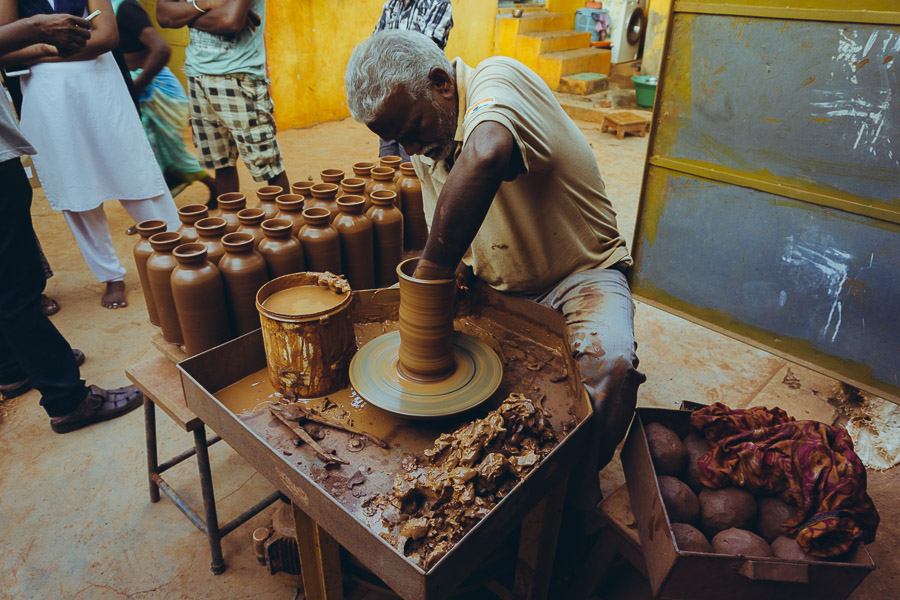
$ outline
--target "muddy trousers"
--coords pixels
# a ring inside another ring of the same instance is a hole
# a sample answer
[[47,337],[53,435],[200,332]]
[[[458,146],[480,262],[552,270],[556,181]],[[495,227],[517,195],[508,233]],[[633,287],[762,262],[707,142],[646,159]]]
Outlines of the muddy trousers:
[[548,293],[535,300],[562,313],[566,319],[568,340],[593,406],[594,413],[589,424],[591,433],[586,455],[573,470],[568,496],[568,504],[579,510],[592,510],[602,498],[599,487],[599,472],[612,458],[616,447],[625,435],[635,410],[638,386],[647,379],[638,369],[637,345],[634,336],[634,304],[625,276],[615,268],[603,269],[597,268],[576,273],[564,279]]
[[0,383],[7,384],[22,381],[27,377],[42,394],[41,404],[51,417],[68,414],[86,397],[87,391],[74,359],[70,345],[40,309],[40,296],[45,286],[45,278],[30,215],[32,190],[20,161],[16,158],[0,163],[0,239],[0,350]]

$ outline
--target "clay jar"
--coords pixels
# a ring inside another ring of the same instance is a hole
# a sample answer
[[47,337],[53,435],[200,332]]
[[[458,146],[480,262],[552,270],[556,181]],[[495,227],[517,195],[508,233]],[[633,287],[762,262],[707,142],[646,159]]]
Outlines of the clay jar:
[[338,213],[336,201],[336,196],[338,189],[338,185],[331,183],[314,184],[310,189],[313,198],[306,200],[305,209],[314,208],[324,208],[328,210],[330,215],[329,218],[332,222]]
[[194,225],[197,221],[209,217],[209,209],[204,205],[196,204],[194,205],[187,205],[178,209],[178,215],[182,224],[176,231],[182,235],[183,243],[192,243],[198,241],[199,237],[195,229]]
[[342,266],[339,237],[338,233],[330,224],[330,214],[327,209],[318,207],[304,209],[303,213],[305,224],[297,235],[302,246],[308,270],[315,272],[329,272],[335,274],[341,274]]
[[403,247],[403,215],[394,205],[395,192],[387,190],[379,190],[372,193],[371,199],[373,203],[367,214],[373,225],[374,239],[375,278],[377,287],[390,286],[397,282],[396,268],[402,257]]
[[267,281],[267,269],[265,261],[259,253],[254,250],[252,235],[238,232],[224,235],[221,242],[226,252],[219,264],[228,299],[229,312],[235,334],[239,336],[259,328],[259,319],[255,304],[256,293]]
[[291,184],[291,193],[294,194],[303,196],[307,198],[311,197],[311,192],[309,191],[312,186],[314,182],[310,180],[301,181],[295,182]]
[[352,289],[370,289],[375,287],[374,262],[374,236],[372,223],[363,211],[365,202],[362,196],[354,195],[348,195],[336,200],[340,211],[333,224],[339,235],[343,272]]
[[207,247],[201,243],[189,243],[178,246],[173,252],[177,265],[170,276],[173,298],[183,337],[185,349],[188,355],[193,355],[228,341],[231,335],[224,285],[218,268],[207,260]]
[[394,179],[394,172],[392,168],[388,167],[374,167],[372,171],[373,180],[369,186],[367,186],[366,191],[370,197],[375,192],[381,190],[387,190],[395,193],[394,205],[401,209],[399,193],[400,189],[398,184]]
[[352,177],[342,180],[339,190],[336,197],[338,199],[348,195],[354,195],[362,197],[364,200],[364,204],[363,213],[365,213],[371,205],[371,202],[369,198],[365,193],[365,187],[366,181],[361,178]]
[[375,163],[362,161],[354,164],[352,168],[355,178],[363,179],[367,185],[371,178],[371,169],[376,166]]
[[400,167],[402,163],[402,157],[394,155],[384,156],[379,158],[380,166],[393,168],[394,172],[394,180],[399,182],[400,174]]
[[226,233],[226,224],[224,219],[220,217],[209,217],[195,222],[195,228],[199,236],[199,242],[204,244],[207,248],[207,260],[217,265],[224,254],[224,250],[221,241],[222,236]]
[[323,183],[331,183],[339,185],[344,178],[345,175],[343,170],[337,169],[325,169],[320,172],[320,176]]
[[136,225],[137,232],[140,236],[133,249],[134,258],[138,272],[141,286],[147,308],[149,322],[159,327],[160,323],[146,269],[147,262],[153,251],[149,239],[152,235],[167,231],[167,222],[160,220],[145,220]]
[[404,248],[408,250],[418,250],[424,248],[428,235],[427,223],[425,218],[421,185],[411,162],[401,163],[401,176],[399,183],[401,200],[400,204],[404,219]]
[[286,219],[269,219],[262,222],[262,228],[264,235],[263,241],[259,244],[258,251],[263,257],[267,265],[269,280],[285,275],[305,271],[305,260],[301,244],[292,234],[292,222]]
[[221,218],[225,219],[226,223],[226,233],[236,232],[240,225],[237,215],[238,212],[246,207],[246,196],[240,192],[229,192],[218,196],[217,200]]
[[305,200],[304,196],[297,194],[285,194],[280,196],[276,199],[276,203],[279,209],[279,214],[277,218],[290,221],[292,225],[292,235],[297,236],[299,231],[305,223],[303,216],[303,212],[305,205]]
[[264,236],[261,228],[261,224],[266,217],[264,209],[260,208],[250,208],[244,209],[238,212],[238,217],[240,224],[238,232],[251,234],[254,238],[254,248],[257,249]]
[[149,241],[154,252],[147,260],[147,274],[165,341],[176,344],[184,343],[172,293],[171,280],[171,274],[177,265],[177,261],[171,252],[181,244],[181,235],[176,232],[162,232],[150,236]]
[[264,219],[276,218],[278,211],[275,201],[275,199],[286,192],[281,186],[265,186],[258,189],[256,193],[259,201],[259,208],[264,210]]
[[417,381],[435,381],[445,378],[455,370],[452,342],[456,284],[455,278],[435,280],[423,280],[412,277],[419,259],[411,258],[398,265],[396,271],[399,278],[400,292],[399,321],[400,343],[398,367],[402,376]]

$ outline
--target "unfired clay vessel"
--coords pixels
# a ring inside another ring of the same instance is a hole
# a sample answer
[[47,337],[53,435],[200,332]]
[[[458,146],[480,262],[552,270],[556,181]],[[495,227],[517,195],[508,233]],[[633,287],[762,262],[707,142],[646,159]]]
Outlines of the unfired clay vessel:
[[196,222],[195,227],[199,237],[198,241],[207,246],[207,260],[217,265],[224,254],[224,250],[221,243],[221,239],[226,231],[226,224],[224,219],[220,217],[210,217]]
[[298,181],[291,184],[291,193],[303,196],[307,198],[311,197],[310,189],[315,182],[310,180],[305,180],[301,181]]
[[240,336],[259,327],[259,319],[255,304],[256,292],[267,282],[267,268],[263,257],[253,249],[253,238],[250,234],[237,232],[225,235],[221,240],[226,253],[218,264],[225,284],[231,321],[236,335]]
[[175,248],[181,244],[181,236],[176,232],[163,232],[152,235],[149,240],[154,252],[147,261],[147,274],[165,341],[176,344],[184,343],[172,293],[171,282],[171,274],[177,264],[172,252]]
[[178,246],[173,252],[177,265],[171,275],[172,293],[183,337],[185,350],[188,355],[193,355],[228,341],[232,337],[223,282],[218,268],[206,259],[207,249],[203,243],[190,243]]
[[344,178],[345,175],[343,170],[337,169],[325,169],[320,172],[320,176],[323,183],[333,183],[339,185]]
[[269,279],[273,279],[288,274],[301,272],[305,270],[305,261],[301,244],[292,234],[292,222],[286,219],[270,219],[262,222],[264,238],[257,249],[267,263]]
[[401,200],[400,204],[404,219],[404,249],[409,250],[419,250],[424,248],[428,235],[428,229],[423,206],[422,188],[411,162],[401,163],[401,176],[399,183]]
[[371,179],[371,169],[377,165],[375,163],[363,161],[354,164],[352,168],[355,178],[363,179],[367,184]]
[[258,208],[264,209],[265,214],[264,219],[274,218],[277,216],[278,210],[274,200],[278,197],[286,192],[281,186],[263,186],[256,191],[259,202]]
[[394,172],[394,177],[395,181],[399,181],[400,173],[400,166],[402,162],[402,157],[394,155],[387,155],[389,156],[380,157],[379,162],[380,162],[380,166],[393,168]]
[[297,194],[285,194],[276,198],[276,202],[279,209],[279,214],[277,218],[290,221],[292,225],[292,235],[297,236],[300,230],[305,223],[303,216],[303,211],[305,207],[305,200],[304,196]]
[[337,232],[330,224],[330,214],[327,209],[319,207],[305,209],[303,213],[306,224],[300,230],[298,237],[302,245],[308,270],[315,272],[329,272],[333,274],[341,274],[342,266],[339,237]]
[[336,196],[338,189],[338,185],[331,183],[321,183],[315,185],[310,188],[312,198],[307,200],[305,204],[305,209],[314,208],[326,208],[329,212],[331,222],[337,216],[338,210],[336,202]]
[[238,217],[240,224],[237,232],[248,233],[254,237],[254,248],[257,248],[264,237],[263,232],[261,228],[261,224],[266,217],[264,209],[260,208],[251,208],[238,211]]
[[369,198],[365,193],[366,180],[355,177],[350,178],[346,178],[341,182],[339,190],[336,197],[339,199],[344,196],[349,195],[355,195],[363,197],[365,205],[363,210],[364,214],[372,204]]
[[153,298],[152,291],[147,274],[146,265],[149,258],[153,252],[149,239],[152,235],[166,231],[167,225],[165,221],[159,220],[145,220],[135,226],[140,237],[133,248],[134,257],[148,313],[148,317],[151,324],[159,326],[160,322]]
[[230,233],[236,231],[240,225],[237,215],[238,212],[246,207],[246,196],[240,192],[229,192],[218,196],[217,200],[220,213],[219,216],[226,220],[226,233]]
[[396,193],[394,204],[402,210],[401,201],[399,196],[400,188],[394,176],[394,170],[390,167],[376,167],[372,169],[373,182],[365,188],[370,198],[374,192],[381,190],[387,190]]
[[176,231],[182,235],[183,243],[192,243],[198,241],[199,237],[194,227],[196,221],[209,217],[209,210],[205,205],[197,204],[184,206],[178,209],[179,218],[182,224]]
[[374,261],[374,235],[372,223],[363,211],[365,203],[364,199],[357,195],[346,195],[336,201],[340,212],[333,224],[339,235],[343,273],[348,280],[352,289],[371,289],[375,287]]
[[381,287],[390,286],[397,282],[396,267],[402,257],[403,247],[403,214],[394,206],[395,192],[387,190],[379,190],[372,193],[371,199],[373,203],[367,214],[373,225],[375,253],[375,264],[376,286]]
[[436,280],[423,280],[412,277],[419,259],[413,257],[397,266],[400,288],[399,325],[400,335],[399,368],[402,376],[419,381],[435,381],[445,378],[455,370],[452,342],[456,284],[455,278]]

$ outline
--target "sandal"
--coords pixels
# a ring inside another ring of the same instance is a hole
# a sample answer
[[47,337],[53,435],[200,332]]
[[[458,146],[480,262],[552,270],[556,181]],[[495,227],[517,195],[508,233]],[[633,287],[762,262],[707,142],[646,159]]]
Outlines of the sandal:
[[50,297],[45,294],[41,294],[40,299],[40,305],[42,313],[46,316],[50,316],[55,314],[59,312],[60,306],[56,300]]
[[109,420],[125,414],[139,407],[143,402],[143,393],[134,385],[121,388],[107,390],[91,384],[84,400],[69,414],[55,417],[51,417],[51,429],[57,433],[67,433],[97,422]]

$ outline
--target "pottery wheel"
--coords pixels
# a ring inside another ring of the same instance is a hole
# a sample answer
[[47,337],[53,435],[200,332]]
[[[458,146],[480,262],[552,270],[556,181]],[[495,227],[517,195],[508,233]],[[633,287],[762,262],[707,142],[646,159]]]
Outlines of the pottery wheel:
[[439,417],[461,412],[480,404],[496,391],[502,379],[502,363],[491,347],[476,337],[460,332],[454,332],[453,349],[457,366],[456,371],[444,379],[434,382],[413,381],[402,376],[398,370],[400,338],[399,330],[380,336],[364,345],[353,358],[350,365],[350,380],[357,393],[370,403],[386,411],[410,417]]

